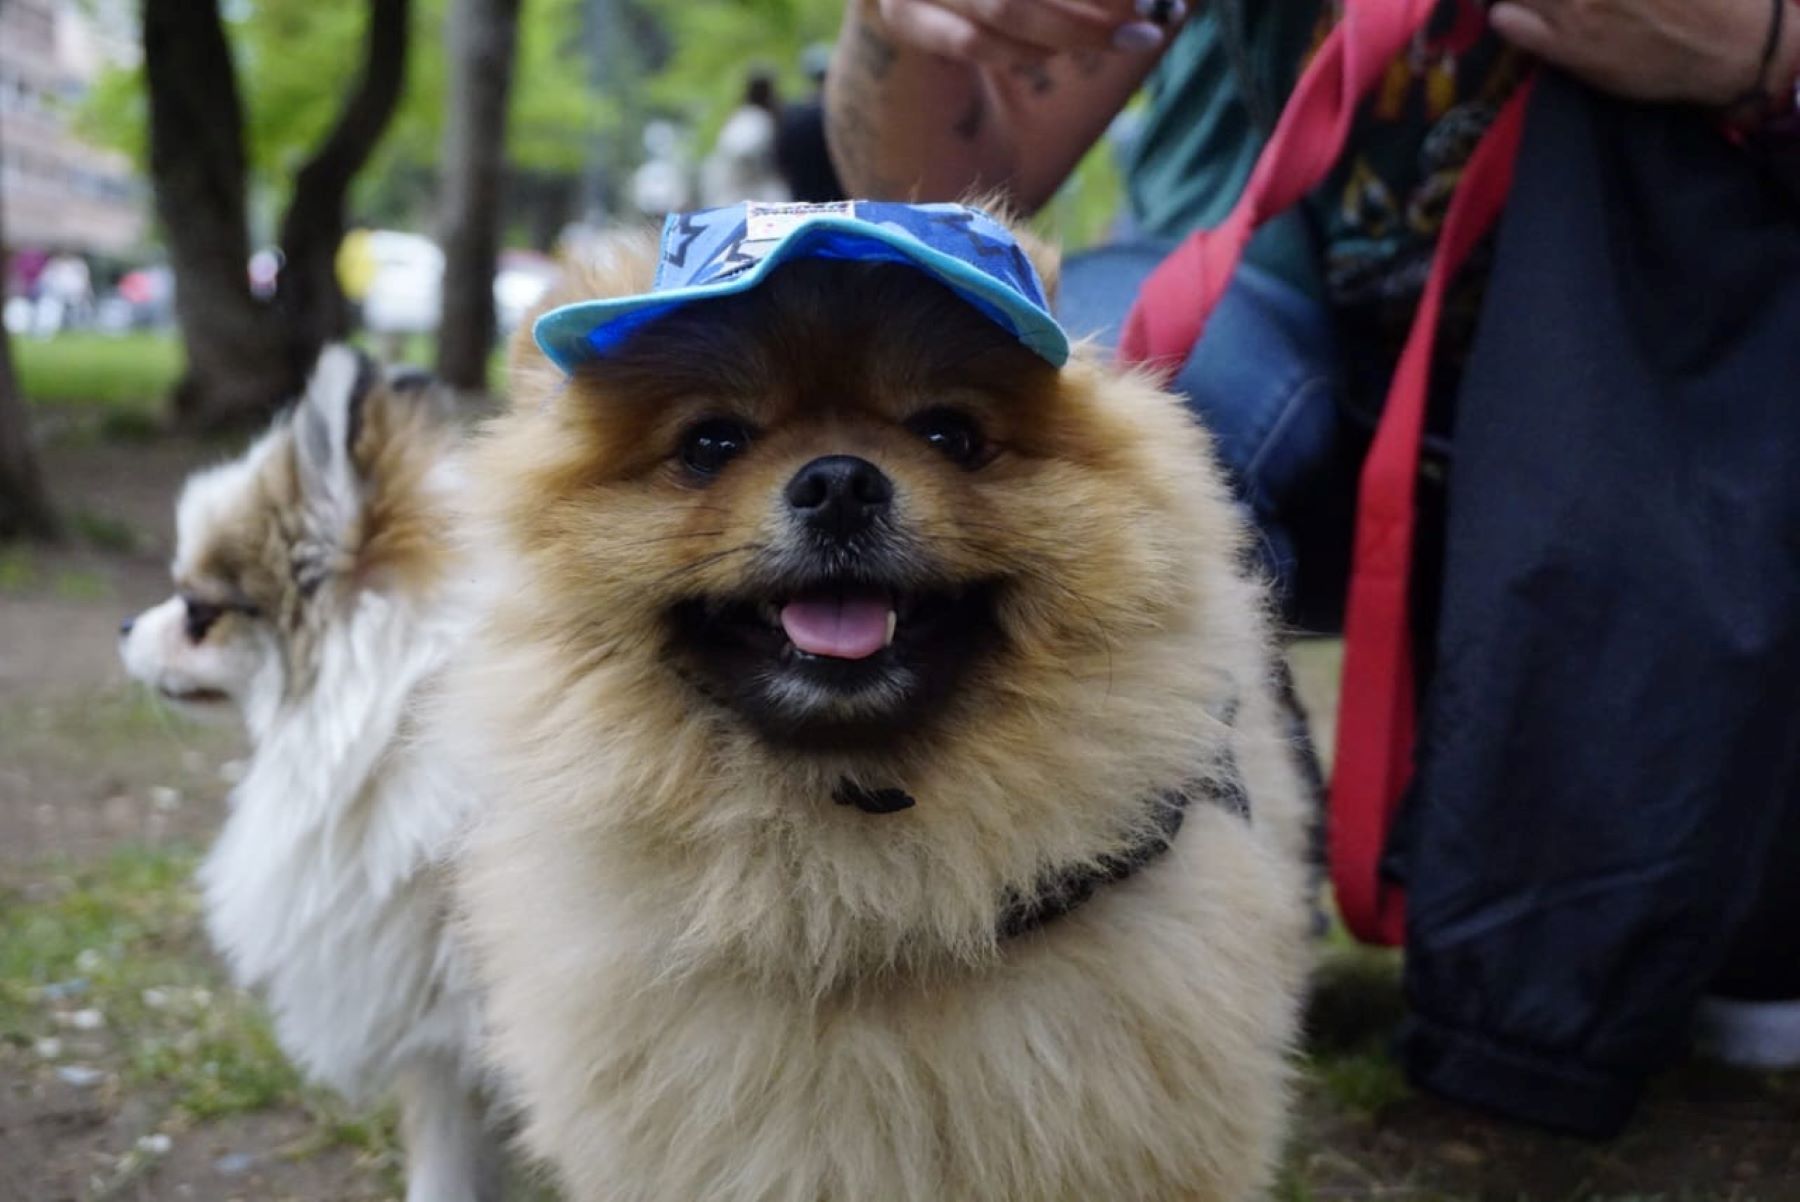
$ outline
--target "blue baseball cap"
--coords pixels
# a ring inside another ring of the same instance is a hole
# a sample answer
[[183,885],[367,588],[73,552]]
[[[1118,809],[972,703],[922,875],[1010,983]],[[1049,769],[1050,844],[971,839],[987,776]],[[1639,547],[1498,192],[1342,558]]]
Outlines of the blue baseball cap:
[[848,201],[824,204],[769,204],[753,202],[669,216],[662,230],[659,260],[651,292],[625,297],[588,300],[563,305],[541,316],[534,325],[534,339],[550,360],[566,372],[612,353],[635,331],[682,306],[751,290],[781,263],[804,258],[902,263],[937,279],[1053,366],[1063,366],[1069,355],[1068,337],[1050,312],[1043,285],[1028,256],[1004,225],[979,209],[962,205]]

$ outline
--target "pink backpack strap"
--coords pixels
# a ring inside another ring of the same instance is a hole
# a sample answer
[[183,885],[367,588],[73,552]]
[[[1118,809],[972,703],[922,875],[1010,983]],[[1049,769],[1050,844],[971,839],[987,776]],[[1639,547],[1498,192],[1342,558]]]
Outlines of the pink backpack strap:
[[1445,218],[1432,267],[1360,479],[1352,568],[1345,615],[1345,648],[1330,798],[1329,857],[1336,902],[1347,927],[1362,942],[1397,946],[1404,942],[1404,896],[1381,875],[1381,862],[1400,797],[1412,778],[1416,707],[1409,604],[1419,457],[1429,402],[1433,350],[1446,286],[1497,220],[1510,187],[1531,87],[1528,80],[1510,99],[1476,149],[1462,175]]

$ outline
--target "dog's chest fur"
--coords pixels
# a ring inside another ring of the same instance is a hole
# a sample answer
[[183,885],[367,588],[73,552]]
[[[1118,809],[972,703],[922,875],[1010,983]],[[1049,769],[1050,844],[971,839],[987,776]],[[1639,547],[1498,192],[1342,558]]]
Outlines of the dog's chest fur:
[[304,699],[283,703],[260,732],[248,772],[233,793],[229,818],[201,872],[209,931],[239,983],[265,995],[283,1048],[314,1078],[352,1096],[420,1051],[443,1052],[466,1062],[476,1044],[477,1010],[460,956],[448,938],[445,870],[439,862],[472,799],[413,741],[417,687],[444,663],[463,635],[463,618],[452,612],[419,608],[373,594],[362,597],[352,615],[324,632],[317,681]]
[[[1279,853],[1235,816],[1210,808],[1195,814],[1170,855],[1039,932],[1008,942],[994,967],[866,987],[855,996],[812,1003],[726,975],[667,979],[667,954],[654,936],[568,937],[554,958],[539,958],[530,990],[500,989],[496,1005],[530,1009],[530,1028],[499,1014],[504,1053],[537,1103],[526,1141],[572,1168],[569,1196],[594,1202],[646,1202],[674,1198],[739,1202],[943,1202],[949,1198],[1089,1202],[1096,1198],[1237,1202],[1252,1195],[1275,1155],[1286,1084],[1278,1066],[1292,1034],[1297,965],[1283,936],[1293,924],[1292,881]],[[537,878],[540,937],[608,909],[605,888],[560,889],[581,875],[573,854]]]

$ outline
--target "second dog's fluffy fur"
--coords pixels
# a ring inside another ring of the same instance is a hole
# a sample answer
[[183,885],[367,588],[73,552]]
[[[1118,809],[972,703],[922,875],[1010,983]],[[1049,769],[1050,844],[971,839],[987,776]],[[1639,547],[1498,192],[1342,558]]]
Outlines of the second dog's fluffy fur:
[[420,379],[391,379],[364,357],[340,345],[322,353],[303,397],[240,457],[192,476],[177,507],[176,594],[127,623],[119,649],[131,674],[177,703],[240,711],[255,747],[245,777],[232,791],[230,813],[200,872],[208,931],[236,981],[266,999],[281,1047],[311,1079],[359,1100],[396,1094],[408,1145],[408,1202],[469,1202],[498,1196],[498,1141],[488,1130],[482,1092],[478,1006],[471,976],[449,932],[446,857],[473,797],[418,745],[419,703],[467,630],[451,536],[458,431],[439,392]]
[[[495,589],[480,632],[452,675],[448,733],[486,799],[459,883],[496,1049],[526,1115],[525,1140],[580,1202],[1247,1202],[1265,1187],[1281,1138],[1305,939],[1299,786],[1276,712],[1260,593],[1239,569],[1243,533],[1210,462],[1207,441],[1172,398],[1081,353],[1060,372],[1031,357],[939,285],[899,265],[807,262],[786,266],[748,297],[696,306],[641,333],[620,358],[566,382],[522,346],[513,372],[514,412],[497,424],[471,467]],[[790,607],[824,587],[859,605],[872,579],[900,614],[892,648],[850,667],[775,649]],[[1008,936],[1009,905],[1144,841],[1155,798],[1186,786],[1193,800],[1169,851],[1044,927]],[[795,480],[828,455],[869,464],[892,492],[871,529],[827,544],[797,531]],[[640,246],[572,286],[574,296],[645,291],[652,263]],[[892,814],[841,803],[892,789],[917,803]],[[1230,794],[1240,777],[1250,814],[1206,799]]]

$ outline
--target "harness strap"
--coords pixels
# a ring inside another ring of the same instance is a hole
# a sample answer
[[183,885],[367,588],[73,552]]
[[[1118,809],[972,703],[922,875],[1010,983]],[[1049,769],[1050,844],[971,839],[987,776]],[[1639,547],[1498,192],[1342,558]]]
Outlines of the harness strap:
[[1233,761],[1218,776],[1197,785],[1163,794],[1151,803],[1151,829],[1124,851],[1050,874],[1040,880],[1031,895],[1011,894],[1004,903],[998,926],[998,937],[1003,941],[1030,933],[1073,911],[1092,898],[1102,887],[1122,882],[1167,853],[1184,823],[1187,812],[1196,796],[1247,822],[1250,817],[1249,796]]

